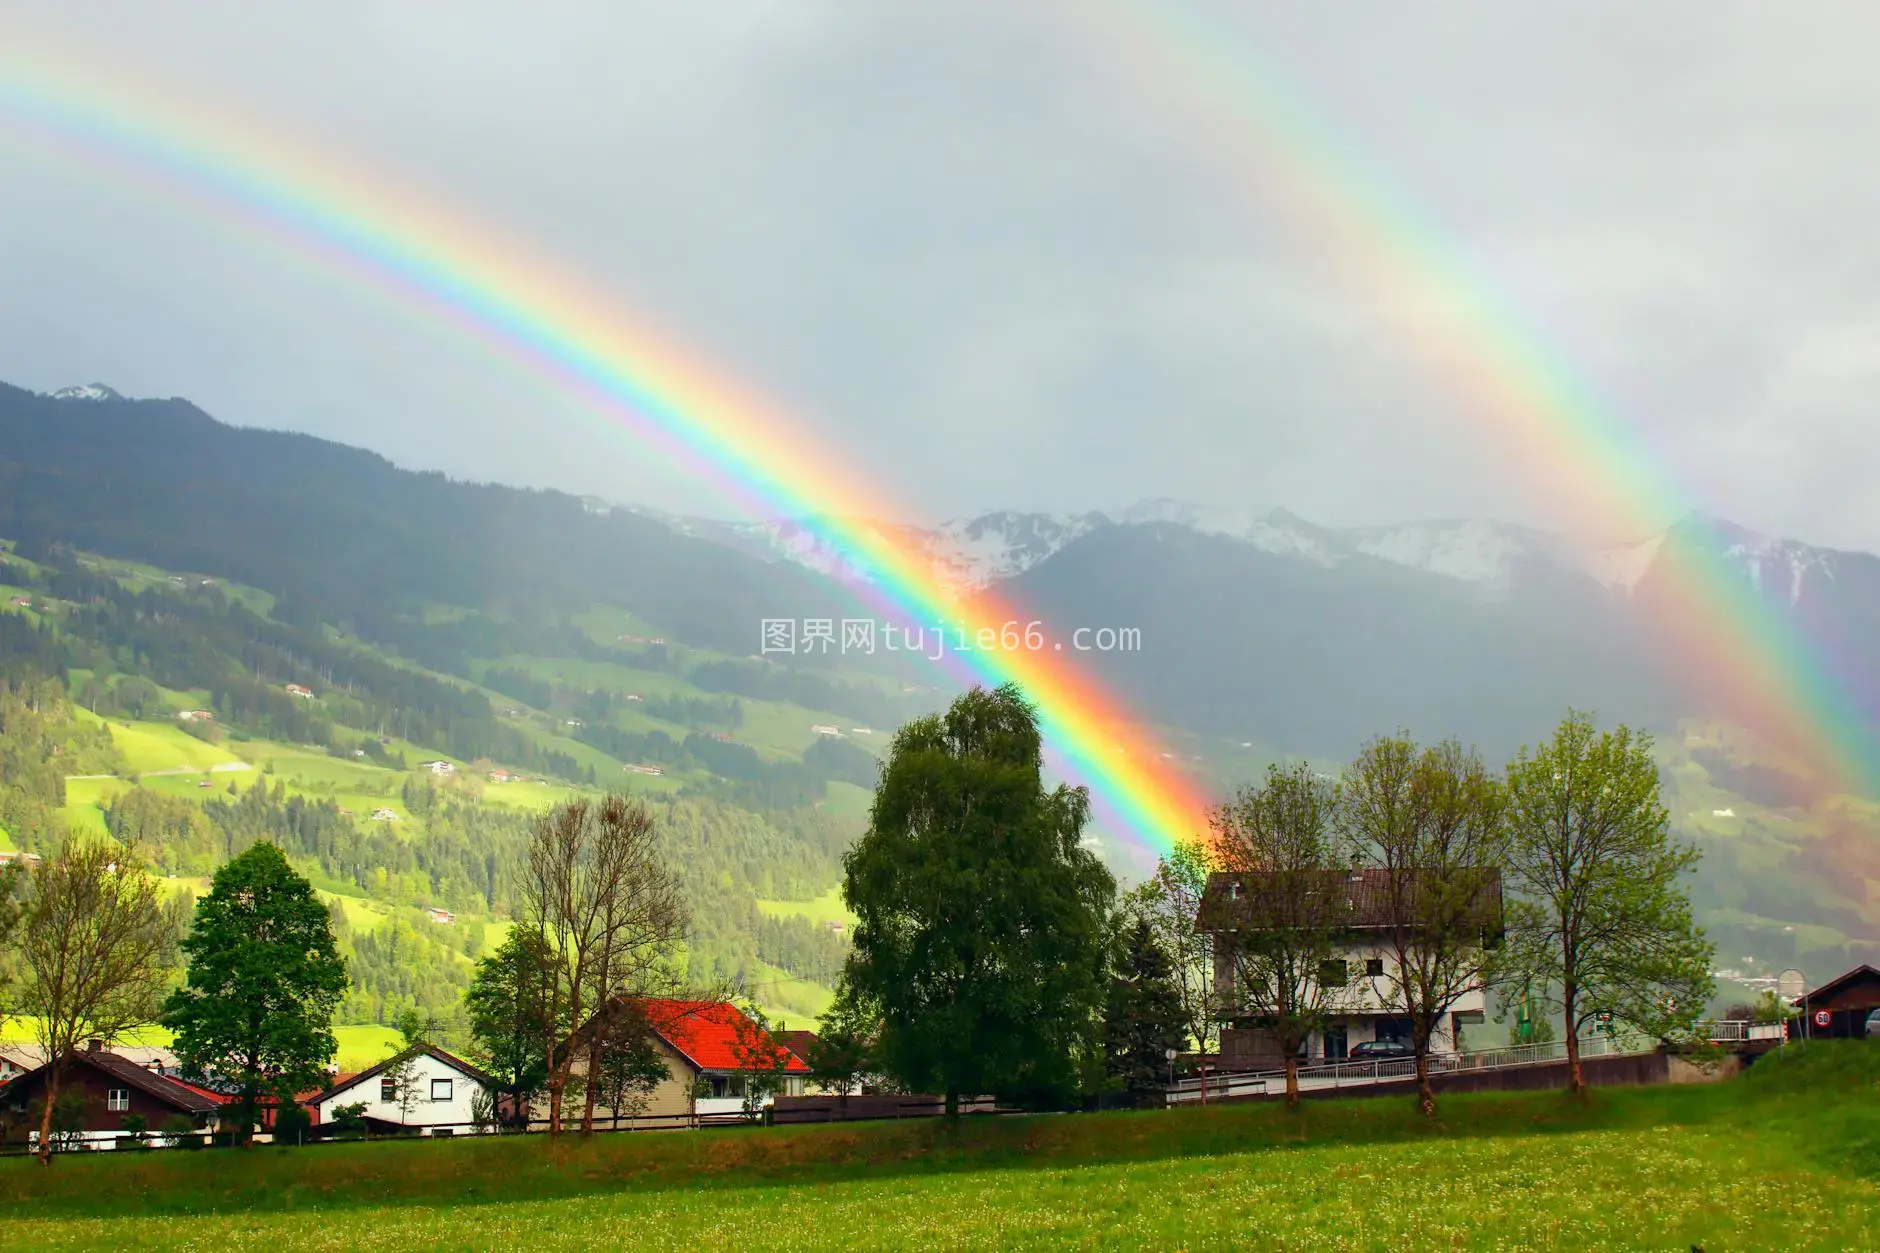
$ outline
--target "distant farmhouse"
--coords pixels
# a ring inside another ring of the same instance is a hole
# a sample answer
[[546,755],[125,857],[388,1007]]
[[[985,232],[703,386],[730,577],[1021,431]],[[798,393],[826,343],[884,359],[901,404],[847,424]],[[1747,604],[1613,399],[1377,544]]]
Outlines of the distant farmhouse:
[[290,695],[305,699],[312,699],[314,694],[309,688],[293,683],[287,683],[284,690]]
[[443,777],[454,775],[457,769],[454,763],[442,759],[420,762],[418,769],[429,771],[433,775]]

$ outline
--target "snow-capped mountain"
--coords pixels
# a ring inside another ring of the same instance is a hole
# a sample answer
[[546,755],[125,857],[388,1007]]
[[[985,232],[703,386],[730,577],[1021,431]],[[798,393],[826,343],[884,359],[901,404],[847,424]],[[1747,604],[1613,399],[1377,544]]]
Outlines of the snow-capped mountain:
[[106,384],[94,383],[64,387],[45,394],[52,399],[72,401],[113,401],[125,399]]
[[1159,526],[1234,540],[1258,551],[1327,568],[1371,560],[1466,583],[1491,600],[1504,598],[1523,577],[1557,577],[1588,582],[1627,595],[1645,579],[1673,538],[1679,546],[1696,545],[1741,567],[1755,585],[1797,603],[1812,580],[1835,578],[1838,554],[1797,542],[1762,536],[1731,524],[1693,517],[1657,534],[1619,543],[1590,541],[1488,519],[1439,519],[1373,527],[1325,528],[1278,507],[1212,508],[1178,500],[1154,498],[1115,510],[1068,515],[996,511],[927,528],[871,519],[813,517],[740,524],[646,512],[676,530],[770,559],[787,560],[848,582],[872,578],[849,537],[866,534],[917,556],[935,578],[953,589],[978,589],[1023,575],[1086,536],[1108,527]]

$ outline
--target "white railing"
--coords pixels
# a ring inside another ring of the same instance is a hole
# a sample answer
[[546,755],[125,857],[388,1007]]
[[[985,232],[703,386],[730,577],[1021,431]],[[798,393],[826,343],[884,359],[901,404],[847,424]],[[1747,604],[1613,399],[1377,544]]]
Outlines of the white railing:
[[1782,1042],[1785,1038],[1785,1025],[1780,1022],[1752,1022],[1736,1020],[1707,1020],[1698,1024],[1703,1037],[1713,1043]]
[[[1416,1069],[1413,1057],[1371,1061],[1347,1061],[1302,1065],[1295,1071],[1301,1091],[1362,1087],[1414,1077]],[[1486,1071],[1558,1061],[1566,1057],[1565,1041],[1548,1042],[1453,1054],[1431,1054],[1429,1064],[1432,1074]],[[1285,1090],[1285,1072],[1282,1068],[1257,1071],[1210,1073],[1206,1078],[1207,1098],[1256,1095]],[[1593,1035],[1580,1041],[1581,1057],[1633,1055],[1652,1051],[1657,1043],[1642,1036]],[[1169,1104],[1201,1101],[1203,1080],[1199,1076],[1178,1081],[1168,1092]]]

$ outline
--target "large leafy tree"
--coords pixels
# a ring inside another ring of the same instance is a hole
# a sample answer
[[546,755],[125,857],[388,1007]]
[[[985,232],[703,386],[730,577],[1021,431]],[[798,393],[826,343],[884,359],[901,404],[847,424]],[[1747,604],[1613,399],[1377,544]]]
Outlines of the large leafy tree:
[[237,1109],[245,1131],[251,1134],[260,1100],[266,1094],[286,1103],[296,1093],[320,1084],[337,1047],[330,1020],[347,986],[346,969],[338,953],[328,912],[305,877],[295,871],[277,845],[260,841],[224,865],[215,875],[211,891],[197,902],[193,923],[182,947],[188,959],[186,982],[166,1000],[161,1022],[175,1032],[175,1048],[187,1074],[210,1074],[236,1086],[240,1099]]
[[40,1157],[49,1164],[63,1072],[84,1041],[96,1038],[108,1043],[155,1017],[162,988],[168,977],[180,918],[165,909],[159,888],[133,850],[112,843],[68,839],[57,856],[34,872],[21,923],[21,959],[26,978],[20,1006],[31,1020],[47,1065],[40,1124]]
[[479,961],[465,997],[465,1010],[476,1057],[499,1083],[505,1100],[499,1113],[502,1121],[526,1126],[532,1101],[541,1093],[548,1075],[542,1040],[559,1037],[567,1023],[557,1019],[555,956],[539,930],[520,925],[513,927],[499,948]]
[[1189,1036],[1181,999],[1172,977],[1173,963],[1163,950],[1149,920],[1139,915],[1127,924],[1120,938],[1104,1014],[1105,1063],[1108,1074],[1132,1094],[1162,1090],[1170,1072],[1169,1051],[1181,1051]]
[[1466,996],[1486,992],[1493,957],[1502,936],[1501,879],[1507,853],[1504,793],[1476,753],[1453,741],[1422,749],[1402,735],[1372,740],[1344,774],[1341,798],[1346,838],[1379,882],[1385,906],[1375,936],[1383,958],[1383,991],[1388,1002],[1410,1018],[1420,1110],[1433,1117],[1436,1107],[1429,1062],[1432,1043],[1452,1008]]
[[1340,867],[1335,821],[1340,801],[1340,789],[1303,763],[1290,768],[1272,766],[1262,787],[1243,789],[1214,815],[1215,848],[1227,877],[1220,919],[1227,942],[1232,985],[1221,990],[1227,1013],[1270,1032],[1284,1062],[1288,1106],[1299,1104],[1297,1063],[1313,1032],[1325,1023],[1343,996],[1339,981],[1325,977],[1346,947],[1351,913],[1346,876]]
[[1694,922],[1688,892],[1680,880],[1698,861],[1699,851],[1672,839],[1650,737],[1626,728],[1598,732],[1589,716],[1573,711],[1560,725],[1551,742],[1531,753],[1524,749],[1507,770],[1511,879],[1519,895],[1509,908],[1511,973],[1551,992],[1564,1018],[1570,1091],[1584,1090],[1578,1036],[1585,1023],[1600,1012],[1662,1039],[1690,1028],[1715,990],[1710,968],[1714,949]]
[[990,691],[975,688],[959,697],[944,714],[913,721],[897,732],[876,793],[868,830],[845,857],[844,898],[858,920],[844,980],[854,994],[881,1009],[877,1056],[891,1077],[910,1090],[942,1091],[949,1115],[956,1115],[961,1094],[990,1093],[1038,1102],[1065,1101],[1076,1088],[1079,1064],[1092,1048],[1105,988],[1108,918],[1116,889],[1111,875],[1079,841],[1090,809],[1085,790],[1043,786],[1041,739],[1035,710],[1013,685]]

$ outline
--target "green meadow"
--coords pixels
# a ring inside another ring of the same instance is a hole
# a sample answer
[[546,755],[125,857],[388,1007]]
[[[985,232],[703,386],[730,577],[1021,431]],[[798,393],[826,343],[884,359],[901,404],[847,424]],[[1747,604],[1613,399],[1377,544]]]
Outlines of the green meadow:
[[1579,1101],[1554,1092],[1445,1097],[1438,1120],[1426,1123],[1402,1098],[1309,1102],[1295,1114],[1275,1102],[1166,1111],[907,1122],[563,1138],[527,1137],[69,1157],[46,1169],[29,1160],[0,1160],[0,1215],[21,1247],[580,1248],[786,1247],[791,1249],[1000,1248],[1284,1249],[1565,1248],[1841,1249],[1874,1247],[1880,1216],[1880,1046],[1846,1043],[1763,1060],[1744,1077],[1715,1084],[1598,1091]]
[[[343,1072],[352,1072],[365,1069],[381,1060],[402,1045],[402,1037],[395,1029],[372,1024],[342,1025],[334,1027],[338,1048],[335,1064]],[[0,1048],[30,1046],[34,1040],[32,1021],[21,1017],[0,1018]],[[124,1046],[167,1048],[173,1040],[171,1033],[161,1027],[149,1026],[133,1032],[121,1041]]]

